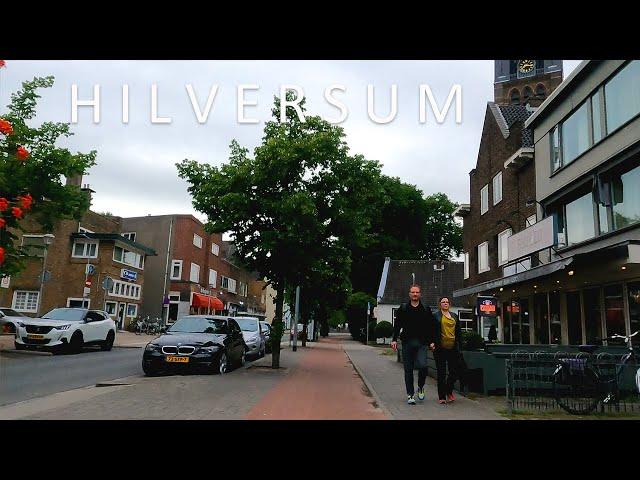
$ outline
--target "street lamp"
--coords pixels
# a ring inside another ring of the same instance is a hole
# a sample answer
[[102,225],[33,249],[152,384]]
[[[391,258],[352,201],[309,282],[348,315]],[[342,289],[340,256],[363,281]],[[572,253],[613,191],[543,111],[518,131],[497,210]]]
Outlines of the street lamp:
[[42,236],[43,240],[43,244],[45,245],[43,259],[43,265],[42,272],[40,280],[40,289],[38,298],[38,302],[37,317],[40,317],[41,314],[43,294],[43,289],[45,281],[46,269],[46,263],[48,248],[53,242],[56,237],[52,234],[46,234]]

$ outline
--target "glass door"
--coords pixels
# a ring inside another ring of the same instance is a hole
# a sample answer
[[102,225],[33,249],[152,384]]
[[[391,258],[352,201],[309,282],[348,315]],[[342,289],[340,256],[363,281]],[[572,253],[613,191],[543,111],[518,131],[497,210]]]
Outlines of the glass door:
[[577,292],[568,292],[566,297],[567,303],[567,314],[568,340],[570,345],[578,345],[582,344],[582,321],[580,299],[580,293],[576,291]]
[[[626,335],[626,330],[624,310],[624,302],[622,285],[611,285],[604,288],[605,306],[606,332],[607,338],[615,334]],[[625,343],[623,339],[608,340],[608,345],[624,345]]]
[[536,344],[549,344],[549,322],[547,297],[547,293],[536,293],[534,296],[534,320],[535,318],[534,336]]
[[601,317],[600,294],[600,288],[592,288],[583,290],[583,296],[584,306],[586,343],[592,345],[602,345],[602,324]]

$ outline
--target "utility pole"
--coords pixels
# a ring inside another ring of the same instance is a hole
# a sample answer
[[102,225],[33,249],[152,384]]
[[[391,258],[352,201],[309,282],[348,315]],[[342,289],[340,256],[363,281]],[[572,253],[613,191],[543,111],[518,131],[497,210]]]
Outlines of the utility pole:
[[370,302],[367,302],[367,306],[366,319],[365,318],[366,324],[366,334],[365,345],[369,345],[368,344],[369,333],[368,335],[369,328],[369,318],[370,306]]
[[300,290],[300,286],[297,286],[296,289],[295,315],[294,324],[293,346],[292,349],[294,352],[297,351],[297,327],[299,319],[299,312]]

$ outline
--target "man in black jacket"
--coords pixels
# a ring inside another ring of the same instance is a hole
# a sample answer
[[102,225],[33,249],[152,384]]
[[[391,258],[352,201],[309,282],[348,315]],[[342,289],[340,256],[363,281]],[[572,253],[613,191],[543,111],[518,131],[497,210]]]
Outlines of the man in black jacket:
[[421,292],[420,286],[412,285],[409,291],[410,302],[402,304],[396,314],[393,338],[390,346],[397,351],[397,339],[399,335],[402,342],[402,354],[404,366],[405,380],[407,395],[407,403],[415,406],[414,391],[414,368],[416,365],[419,371],[418,378],[418,399],[422,401],[425,397],[424,389],[427,373],[427,346],[432,349],[435,347],[436,337],[436,321],[430,309],[420,302]]

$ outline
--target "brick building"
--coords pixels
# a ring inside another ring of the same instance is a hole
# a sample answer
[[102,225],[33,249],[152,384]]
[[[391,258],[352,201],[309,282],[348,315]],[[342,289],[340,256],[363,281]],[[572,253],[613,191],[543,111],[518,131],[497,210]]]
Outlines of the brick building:
[[[88,210],[80,221],[64,220],[58,223],[53,232],[43,232],[38,224],[28,218],[21,224],[25,231],[21,232],[23,245],[30,246],[30,254],[36,257],[28,259],[26,269],[16,276],[6,279],[0,291],[0,305],[7,305],[29,316],[36,316],[57,307],[83,307],[107,310],[122,329],[139,313],[144,297],[145,264],[148,257],[156,254],[153,250],[120,235],[120,217],[109,217]],[[108,291],[102,288],[102,283],[108,276],[113,282]],[[46,248],[44,242],[48,237],[44,234],[53,234],[52,242]],[[41,282],[43,268],[47,272],[44,283]]]
[[[495,65],[494,100],[487,105],[476,165],[470,172],[470,203],[461,205],[455,214],[463,219],[464,288],[454,291],[454,303],[466,308],[475,308],[476,292],[474,287],[485,282],[527,270],[536,265],[537,258],[526,258],[516,262],[508,262],[508,237],[536,223],[535,188],[534,146],[532,131],[524,126],[525,122],[562,81],[562,60],[496,60]],[[520,343],[521,338],[504,337],[504,323],[502,318],[477,317],[479,331],[487,338],[490,327],[495,325],[500,341]]]
[[239,311],[249,311],[249,307],[256,312],[264,312],[264,303],[261,297],[254,301],[249,292],[249,284],[256,281],[254,276],[234,264],[229,258],[229,246],[223,242],[221,234],[208,234],[204,229],[204,225],[192,215],[168,215],[122,218],[124,232],[138,241],[149,245],[158,252],[158,256],[150,259],[147,265],[148,282],[146,286],[147,293],[143,307],[144,314],[163,318],[167,323],[171,323],[181,316],[196,313],[210,313],[232,314]]

